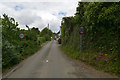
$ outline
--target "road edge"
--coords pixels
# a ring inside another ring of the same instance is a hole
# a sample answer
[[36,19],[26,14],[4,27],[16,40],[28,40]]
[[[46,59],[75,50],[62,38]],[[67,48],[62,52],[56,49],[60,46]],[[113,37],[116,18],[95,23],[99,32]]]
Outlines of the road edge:
[[19,68],[22,63],[23,62],[30,57],[34,55],[40,50],[41,50],[41,48],[47,44],[47,43],[51,41],[47,41],[44,43],[42,43],[40,49],[33,54],[27,57],[21,61],[17,64],[12,67],[6,71],[7,72],[2,73],[2,78],[1,79],[5,78],[11,74],[13,72]]

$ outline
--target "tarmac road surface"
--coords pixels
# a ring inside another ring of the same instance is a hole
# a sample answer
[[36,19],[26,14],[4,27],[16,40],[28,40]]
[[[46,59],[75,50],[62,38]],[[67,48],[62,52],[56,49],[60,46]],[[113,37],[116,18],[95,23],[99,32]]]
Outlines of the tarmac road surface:
[[81,64],[79,61],[79,63],[74,60],[71,59],[66,56],[59,48],[60,45],[56,42],[58,41],[53,40],[49,42],[44,46],[37,52],[33,55],[21,62],[20,64],[13,68],[13,69],[3,76],[3,78],[113,78],[117,76],[114,76],[110,75],[110,74],[95,70],[95,69],[81,62]]

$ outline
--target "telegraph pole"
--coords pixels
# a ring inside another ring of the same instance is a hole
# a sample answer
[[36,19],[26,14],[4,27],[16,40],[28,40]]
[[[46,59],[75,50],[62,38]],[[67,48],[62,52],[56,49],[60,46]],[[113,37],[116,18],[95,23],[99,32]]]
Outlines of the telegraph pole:
[[48,30],[49,28],[49,22],[48,24]]

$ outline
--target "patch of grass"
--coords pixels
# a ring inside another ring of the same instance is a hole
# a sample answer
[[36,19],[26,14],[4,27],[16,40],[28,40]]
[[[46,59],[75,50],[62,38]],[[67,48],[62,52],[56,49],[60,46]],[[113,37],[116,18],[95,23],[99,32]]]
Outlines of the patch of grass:
[[116,74],[116,75],[120,76],[120,72],[118,71],[120,71],[119,66],[119,59],[116,59],[114,62],[114,58],[111,57],[113,56],[106,54],[100,53],[90,50],[85,51],[81,52],[76,50],[71,47],[67,46],[60,46],[60,47],[65,54],[73,59],[79,60],[84,62],[94,67],[99,70],[104,70],[102,71],[108,72],[112,74]]

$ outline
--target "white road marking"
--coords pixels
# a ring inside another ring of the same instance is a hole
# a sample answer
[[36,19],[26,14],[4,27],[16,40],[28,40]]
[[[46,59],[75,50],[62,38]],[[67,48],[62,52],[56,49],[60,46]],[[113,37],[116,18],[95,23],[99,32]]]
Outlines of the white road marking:
[[48,62],[48,60],[45,61]]

